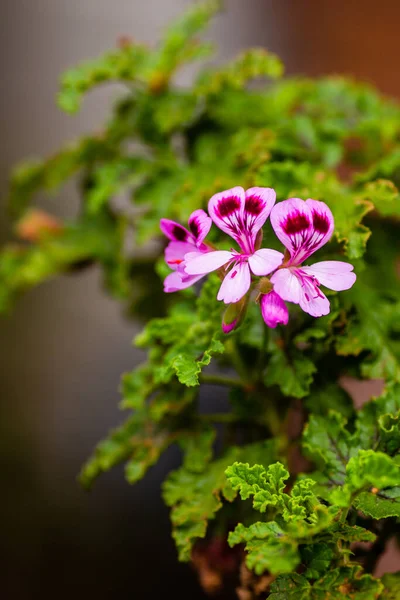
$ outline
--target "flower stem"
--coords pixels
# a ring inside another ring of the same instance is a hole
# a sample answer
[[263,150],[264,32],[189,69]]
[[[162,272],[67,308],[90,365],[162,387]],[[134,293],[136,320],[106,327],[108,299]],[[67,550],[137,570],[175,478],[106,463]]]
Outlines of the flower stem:
[[263,420],[265,425],[266,425],[273,436],[277,436],[281,435],[282,431],[282,424],[280,416],[276,407],[273,401],[270,401],[265,404],[264,416]]
[[[234,338],[230,338],[226,343],[225,347],[227,352],[230,356],[234,367],[241,378],[245,383],[249,378],[248,370],[241,356]],[[244,383],[242,384],[244,387]]]
[[234,422],[238,420],[238,417],[232,413],[211,413],[209,414],[204,414],[200,415],[201,420],[207,422],[211,422],[230,423]]
[[262,374],[265,361],[268,342],[269,334],[269,329],[264,323],[263,328],[263,337],[259,355],[258,360],[257,369],[258,373],[255,375],[260,378],[262,378]]
[[240,379],[223,375],[215,374],[206,374],[202,373],[200,377],[200,382],[204,384],[215,385],[219,385],[227,387],[236,387],[245,388],[246,384],[242,381]]

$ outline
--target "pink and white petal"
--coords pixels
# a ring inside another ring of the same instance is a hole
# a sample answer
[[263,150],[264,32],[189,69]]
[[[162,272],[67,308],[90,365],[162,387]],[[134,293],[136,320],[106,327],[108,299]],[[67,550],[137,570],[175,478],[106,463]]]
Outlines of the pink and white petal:
[[275,204],[272,209],[270,218],[273,229],[278,238],[288,250],[292,259],[297,255],[300,249],[308,239],[312,236],[313,230],[312,213],[306,202],[298,198],[292,198]]
[[187,242],[189,241],[193,243],[195,242],[194,237],[187,229],[178,223],[168,219],[160,219],[160,228],[164,235],[172,241]]
[[208,206],[208,211],[211,218],[217,227],[238,241],[242,234],[242,228],[243,214],[245,202],[245,193],[242,187],[238,186],[213,195],[209,201]]
[[193,244],[186,242],[182,242],[172,241],[166,246],[164,255],[166,262],[171,269],[176,270],[182,263],[183,265],[184,258],[187,253],[192,252],[195,247]]
[[224,279],[218,292],[217,299],[224,302],[225,304],[236,303],[246,294],[250,287],[251,281],[251,276],[249,267],[246,261],[233,266],[231,270],[227,274]]
[[330,208],[323,202],[307,198],[306,203],[312,214],[313,225],[314,233],[311,241],[312,245],[312,253],[314,252],[328,242],[332,235],[334,230],[334,219]]
[[212,224],[212,220],[203,209],[198,209],[191,214],[188,221],[190,230],[195,239],[196,245],[200,245],[203,241],[209,232]]
[[194,276],[183,279],[180,273],[176,271],[174,271],[167,276],[164,281],[164,292],[169,293],[178,291],[189,287],[201,279],[203,275]]
[[236,255],[232,252],[228,251],[214,251],[206,253],[192,252],[185,255],[185,265],[184,270],[186,274],[191,275],[204,274],[209,273],[218,269],[230,261]]
[[268,217],[275,203],[276,197],[275,191],[271,188],[257,187],[246,189],[245,196],[245,202],[243,218],[243,222],[244,228],[248,235],[252,237],[254,241],[258,232],[264,224]]
[[330,310],[330,302],[322,292],[318,289],[318,295],[312,295],[303,288],[303,292],[300,298],[299,304],[303,311],[314,317],[320,317],[329,314]]
[[288,268],[284,268],[279,270],[269,279],[274,286],[274,291],[284,300],[298,304],[299,304],[302,291],[301,283],[298,277]]
[[279,324],[287,325],[289,318],[289,313],[285,303],[279,295],[273,291],[272,291],[267,294],[263,294],[261,297],[260,306],[263,319],[267,326],[271,328],[275,328]]
[[314,276],[320,284],[334,291],[341,291],[349,289],[352,287],[356,280],[356,275],[353,271],[354,267],[350,263],[339,261],[322,261],[306,267],[302,267],[302,270],[308,275]]
[[284,255],[276,250],[263,248],[257,251],[252,255],[250,256],[248,260],[251,271],[256,275],[259,276],[267,275],[279,267],[282,263]]

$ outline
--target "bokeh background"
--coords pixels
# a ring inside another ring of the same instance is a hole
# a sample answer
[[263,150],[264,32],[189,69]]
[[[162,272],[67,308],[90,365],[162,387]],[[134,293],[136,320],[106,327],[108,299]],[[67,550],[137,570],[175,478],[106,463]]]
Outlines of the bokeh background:
[[[0,371],[0,464],[1,472],[0,517],[2,554],[0,584],[0,597],[9,600],[91,598],[98,600],[130,598],[151,600],[164,596],[194,600],[205,598],[190,567],[178,564],[170,532],[168,514],[160,499],[160,483],[168,469],[179,464],[179,454],[172,448],[143,481],[132,488],[124,481],[122,468],[103,476],[90,494],[83,491],[76,481],[77,472],[97,441],[123,418],[117,409],[119,376],[143,358],[130,344],[140,325],[125,320],[119,306],[103,294],[99,273],[90,269],[77,275],[63,276],[22,297],[9,319],[0,321],[1,366]],[[72,117],[59,112],[54,101],[60,74],[68,67],[112,48],[122,34],[154,45],[164,27],[192,2],[179,0],[2,0],[0,10],[1,109],[0,114],[0,185],[1,199],[0,234],[3,241],[10,235],[3,205],[10,168],[21,159],[50,154],[67,140],[100,127],[117,89],[106,89],[89,95],[80,114]],[[341,72],[376,84],[381,91],[393,96],[400,96],[400,80],[398,76],[400,9],[398,0],[329,1],[313,0],[225,0],[226,12],[218,17],[207,35],[220,45],[219,60],[225,60],[244,47],[260,44],[281,55],[289,72],[316,75]],[[73,182],[55,198],[38,198],[40,205],[57,215],[72,216],[79,205]],[[359,401],[378,390],[368,385],[357,392]],[[180,75],[181,84],[190,82],[190,69]]]

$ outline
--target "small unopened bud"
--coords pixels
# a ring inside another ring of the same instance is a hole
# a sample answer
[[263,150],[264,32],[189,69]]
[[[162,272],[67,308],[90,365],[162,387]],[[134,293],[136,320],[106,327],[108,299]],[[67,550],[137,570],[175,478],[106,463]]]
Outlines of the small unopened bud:
[[45,212],[38,209],[32,209],[24,215],[16,225],[15,231],[17,236],[22,239],[32,242],[37,242],[42,238],[49,234],[53,235],[61,232],[63,228],[62,224],[59,220]]
[[268,294],[273,289],[273,285],[267,277],[262,277],[259,281],[257,285],[257,288],[261,294]]
[[241,324],[245,316],[247,308],[248,301],[248,297],[246,296],[242,298],[242,299],[235,303],[229,304],[223,316],[222,323],[222,328],[223,332],[227,334],[232,331]]

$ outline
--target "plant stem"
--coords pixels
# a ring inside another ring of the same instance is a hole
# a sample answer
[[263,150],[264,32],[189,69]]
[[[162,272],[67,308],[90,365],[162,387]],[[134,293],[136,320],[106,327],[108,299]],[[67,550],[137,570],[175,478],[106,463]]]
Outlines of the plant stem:
[[263,336],[262,343],[259,355],[257,366],[257,370],[256,377],[260,379],[261,380],[266,354],[267,347],[269,334],[269,330],[265,324],[264,323]]
[[233,365],[237,372],[244,381],[248,381],[248,370],[239,352],[234,338],[230,338],[226,343],[225,347],[227,351],[231,358]]
[[280,416],[276,407],[273,401],[269,402],[266,402],[265,407],[263,420],[266,425],[273,436],[280,436],[282,428],[282,424]]
[[245,388],[246,384],[242,381],[240,379],[223,375],[215,374],[206,374],[202,373],[200,377],[200,382],[204,384],[215,385],[219,385],[227,387],[236,387]]
[[210,414],[205,414],[199,415],[202,421],[209,422],[231,423],[237,421],[238,417],[232,413],[212,413]]

